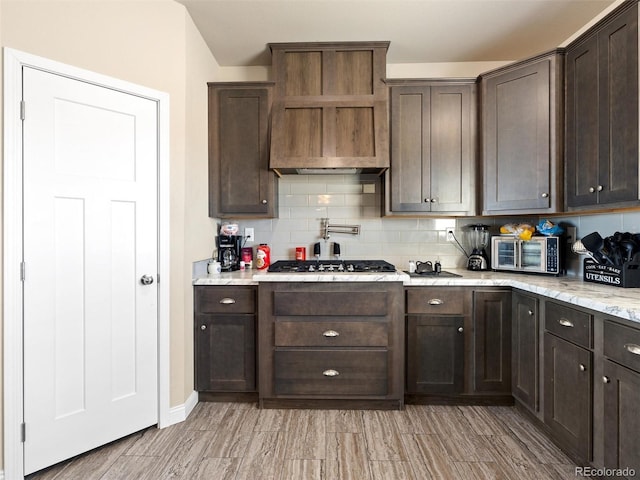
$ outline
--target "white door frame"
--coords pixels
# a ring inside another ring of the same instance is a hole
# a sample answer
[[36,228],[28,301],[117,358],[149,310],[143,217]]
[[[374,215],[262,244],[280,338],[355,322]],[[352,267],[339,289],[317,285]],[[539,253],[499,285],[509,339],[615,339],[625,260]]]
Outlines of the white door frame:
[[21,279],[21,271],[23,232],[23,178],[22,165],[23,161],[21,108],[22,90],[22,69],[26,66],[156,101],[158,114],[158,229],[159,241],[158,290],[158,426],[162,428],[176,422],[171,418],[169,380],[170,369],[169,356],[170,309],[169,304],[169,210],[169,94],[4,47],[4,153],[3,264],[3,284],[4,414],[4,478],[20,479],[24,478],[24,454],[21,425],[24,417],[23,402],[23,287]]

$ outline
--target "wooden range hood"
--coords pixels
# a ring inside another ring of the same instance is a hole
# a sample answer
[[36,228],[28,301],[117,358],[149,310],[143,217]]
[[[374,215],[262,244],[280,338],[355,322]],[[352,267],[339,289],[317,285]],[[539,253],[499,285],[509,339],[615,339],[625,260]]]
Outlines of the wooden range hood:
[[313,174],[342,173],[383,173],[389,166],[388,91],[386,84],[386,54],[390,42],[322,42],[318,43],[270,43],[275,87],[271,128],[270,168],[280,175],[295,173]]

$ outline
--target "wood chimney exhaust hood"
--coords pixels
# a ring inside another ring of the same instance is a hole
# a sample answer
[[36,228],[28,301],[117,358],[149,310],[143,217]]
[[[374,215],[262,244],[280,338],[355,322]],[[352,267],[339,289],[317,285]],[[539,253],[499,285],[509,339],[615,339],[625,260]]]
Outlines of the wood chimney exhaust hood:
[[388,97],[388,90],[385,84],[386,70],[386,54],[390,42],[320,42],[316,43],[270,43],[275,88],[272,112],[270,166],[277,174],[304,173],[383,173],[389,166]]

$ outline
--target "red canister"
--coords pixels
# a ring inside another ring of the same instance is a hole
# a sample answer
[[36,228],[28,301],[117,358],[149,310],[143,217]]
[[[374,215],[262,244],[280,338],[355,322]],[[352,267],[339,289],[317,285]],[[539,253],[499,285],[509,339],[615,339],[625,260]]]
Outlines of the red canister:
[[266,244],[260,244],[257,248],[256,259],[256,263],[257,269],[262,270],[268,268],[270,264],[270,247]]
[[295,252],[295,259],[298,261],[305,261],[306,259],[306,247],[296,247]]

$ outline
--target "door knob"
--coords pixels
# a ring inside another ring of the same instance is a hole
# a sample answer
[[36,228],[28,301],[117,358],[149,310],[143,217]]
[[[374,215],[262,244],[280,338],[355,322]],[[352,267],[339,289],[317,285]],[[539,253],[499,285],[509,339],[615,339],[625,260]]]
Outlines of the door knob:
[[140,283],[143,285],[149,285],[153,284],[154,280],[153,276],[149,275],[143,275],[140,279]]

